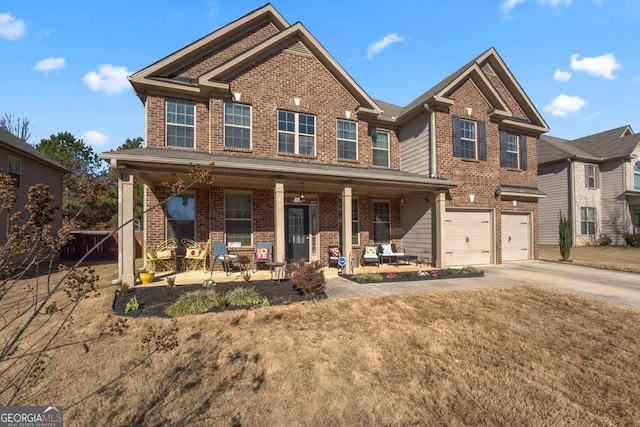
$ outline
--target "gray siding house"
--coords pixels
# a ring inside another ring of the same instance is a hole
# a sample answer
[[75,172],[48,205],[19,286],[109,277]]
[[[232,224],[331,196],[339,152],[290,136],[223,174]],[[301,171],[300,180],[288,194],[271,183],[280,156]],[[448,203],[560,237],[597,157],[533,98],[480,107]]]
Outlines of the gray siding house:
[[624,244],[624,233],[629,232],[637,232],[640,228],[640,135],[634,133],[630,126],[624,126],[573,140],[569,140],[548,136],[541,136],[537,143],[538,153],[538,180],[540,189],[546,193],[547,197],[541,200],[539,206],[539,244],[558,244],[558,225],[560,212],[570,217],[573,225],[573,246],[596,244],[601,235],[608,235],[616,245]]

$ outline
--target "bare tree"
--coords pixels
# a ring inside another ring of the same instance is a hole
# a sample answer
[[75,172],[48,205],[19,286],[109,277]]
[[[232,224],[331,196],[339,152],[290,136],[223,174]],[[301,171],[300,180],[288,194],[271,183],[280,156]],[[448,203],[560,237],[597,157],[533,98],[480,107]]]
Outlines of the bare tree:
[[25,117],[18,117],[13,114],[5,113],[0,118],[0,128],[4,129],[15,136],[23,140],[28,142],[32,137],[32,133],[31,124],[29,119]]

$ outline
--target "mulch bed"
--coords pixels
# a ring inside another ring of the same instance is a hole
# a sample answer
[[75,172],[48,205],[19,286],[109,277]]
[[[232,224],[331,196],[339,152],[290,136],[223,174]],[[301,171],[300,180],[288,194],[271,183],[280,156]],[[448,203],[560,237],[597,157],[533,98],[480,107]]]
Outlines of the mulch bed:
[[431,271],[427,271],[426,274],[419,274],[416,272],[381,273],[378,274],[382,276],[382,280],[371,280],[371,274],[359,275],[344,275],[340,276],[360,284],[396,282],[435,280],[457,278],[480,277],[484,277],[484,271],[480,271],[475,273],[467,273],[463,274],[459,273],[451,273],[446,270],[433,270]]
[[[172,287],[167,285],[155,286],[138,285],[125,295],[116,290],[112,308],[114,313],[131,317],[170,317],[165,314],[165,310],[176,301],[179,296],[187,292],[203,289],[202,285],[179,285]],[[296,302],[309,300],[301,293],[295,289],[290,281],[284,279],[281,284],[267,280],[246,282],[222,282],[216,284],[215,291],[224,293],[239,286],[253,288],[263,297],[267,297],[270,305],[284,305]],[[125,313],[125,304],[135,295],[140,307],[137,311]],[[214,312],[243,309],[245,310],[249,307],[227,306],[226,308],[215,308],[210,311]],[[317,299],[327,298],[326,293],[314,298]]]

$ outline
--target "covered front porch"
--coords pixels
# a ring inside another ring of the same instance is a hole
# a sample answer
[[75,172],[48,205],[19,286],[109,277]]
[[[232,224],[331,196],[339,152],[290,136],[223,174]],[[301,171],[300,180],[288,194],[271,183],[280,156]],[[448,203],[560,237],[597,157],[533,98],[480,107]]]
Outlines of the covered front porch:
[[[437,267],[444,267],[443,227],[445,207],[445,192],[458,183],[399,171],[312,163],[300,161],[217,155],[199,152],[158,149],[132,149],[101,154],[119,175],[119,224],[123,225],[119,262],[120,279],[133,283],[135,276],[133,262],[133,223],[124,224],[133,219],[133,179],[140,179],[146,185],[145,209],[159,205],[145,213],[145,245],[152,245],[181,233],[197,241],[224,242],[231,254],[253,256],[257,242],[272,242],[274,261],[305,258],[328,265],[328,246],[339,246],[346,263],[344,271],[356,271],[364,245],[374,243],[394,243],[400,246],[408,235],[412,252],[430,252],[430,262]],[[178,203],[162,204],[174,182],[185,181],[188,185],[193,165],[206,165],[215,164],[213,183],[195,185],[177,197]],[[176,218],[172,205],[177,205],[176,211],[189,211],[190,218]]]

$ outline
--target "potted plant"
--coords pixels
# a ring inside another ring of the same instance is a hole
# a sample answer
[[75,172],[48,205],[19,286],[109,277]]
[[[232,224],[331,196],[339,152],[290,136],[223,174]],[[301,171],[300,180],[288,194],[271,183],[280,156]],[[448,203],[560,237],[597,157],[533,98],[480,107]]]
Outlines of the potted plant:
[[138,273],[139,277],[140,280],[142,284],[148,284],[152,283],[155,275],[155,271],[149,271],[143,270]]

